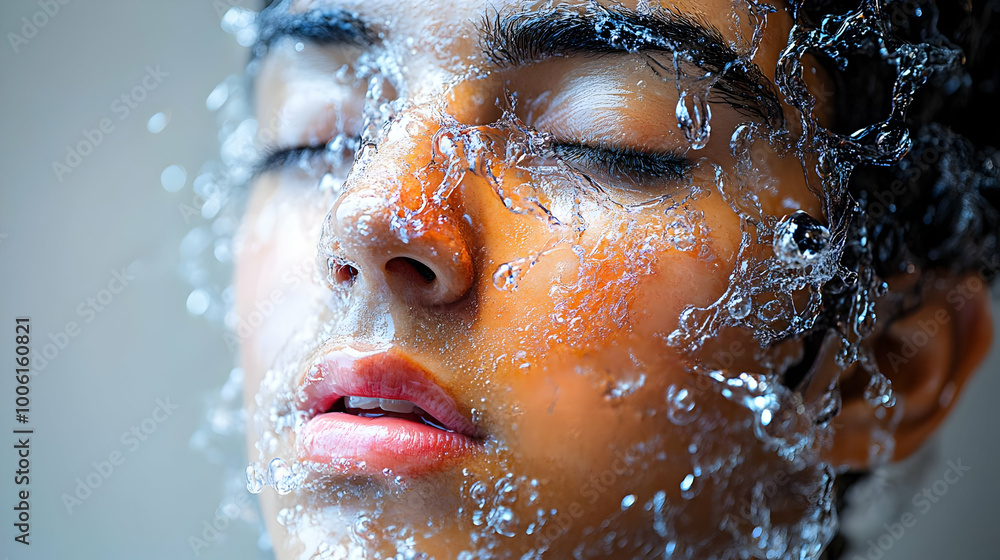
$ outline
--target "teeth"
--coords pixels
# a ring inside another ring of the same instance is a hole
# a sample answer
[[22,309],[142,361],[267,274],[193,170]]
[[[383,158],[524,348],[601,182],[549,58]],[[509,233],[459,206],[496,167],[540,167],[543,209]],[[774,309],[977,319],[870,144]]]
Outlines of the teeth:
[[376,398],[348,396],[345,403],[347,408],[368,409],[372,409],[379,408],[379,400],[381,399]]
[[383,399],[366,397],[348,396],[345,400],[345,404],[347,408],[351,408],[368,410],[380,408],[388,412],[405,413],[412,413],[416,407],[411,401],[390,399]]
[[414,411],[415,406],[412,402],[405,400],[379,399],[379,406],[383,409],[387,411],[399,413],[410,413]]

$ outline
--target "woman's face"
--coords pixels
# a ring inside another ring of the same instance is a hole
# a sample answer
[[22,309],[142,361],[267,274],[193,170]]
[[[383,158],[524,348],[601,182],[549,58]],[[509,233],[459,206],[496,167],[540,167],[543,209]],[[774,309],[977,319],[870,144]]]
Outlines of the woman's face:
[[[713,552],[785,550],[823,539],[829,527],[829,472],[815,454],[820,436],[809,431],[812,402],[798,402],[802,420],[770,418],[793,395],[765,383],[775,368],[740,321],[766,304],[729,289],[738,264],[769,248],[757,227],[802,209],[822,221],[822,204],[807,186],[801,159],[789,153],[797,138],[798,113],[778,101],[773,72],[792,22],[783,8],[767,15],[754,55],[755,15],[741,3],[707,0],[593,5],[582,0],[557,9],[533,2],[294,2],[273,12],[256,81],[258,144],[275,154],[255,180],[243,226],[236,279],[251,461],[285,460],[307,475],[304,484],[284,496],[265,489],[263,506],[279,558],[336,557],[358,547],[383,558],[403,549],[454,559],[463,551],[499,558],[652,556],[673,550],[705,558]],[[685,341],[683,310],[722,302],[730,320],[699,346]],[[687,131],[679,124],[678,106],[687,107],[694,124]],[[707,94],[711,116],[707,144],[701,127]],[[736,142],[737,131],[760,131],[753,142]]]

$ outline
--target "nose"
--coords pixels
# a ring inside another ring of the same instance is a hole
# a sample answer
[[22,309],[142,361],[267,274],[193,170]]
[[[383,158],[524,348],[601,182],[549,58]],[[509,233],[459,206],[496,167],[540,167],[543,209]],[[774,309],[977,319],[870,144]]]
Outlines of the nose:
[[343,193],[326,217],[320,249],[326,252],[332,288],[387,289],[395,296],[411,302],[431,306],[445,305],[459,301],[471,290],[474,276],[473,264],[468,241],[469,233],[462,218],[458,189],[445,201],[433,194],[446,178],[439,164],[431,162],[431,134],[436,127],[425,122],[418,126],[411,124],[405,128],[419,130],[419,134],[399,133],[403,127],[394,124],[374,155],[359,172],[351,174]]

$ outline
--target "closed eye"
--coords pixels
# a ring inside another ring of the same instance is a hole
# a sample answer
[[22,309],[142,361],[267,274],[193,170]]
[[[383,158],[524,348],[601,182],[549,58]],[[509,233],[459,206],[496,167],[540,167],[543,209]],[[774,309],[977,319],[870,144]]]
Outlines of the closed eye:
[[557,142],[552,147],[553,153],[571,167],[585,173],[597,172],[613,179],[628,179],[634,182],[643,184],[666,181],[673,181],[686,178],[693,164],[686,156],[671,152],[648,152],[627,148],[596,146]]
[[269,172],[287,170],[299,170],[308,174],[319,175],[318,171],[326,172],[347,165],[349,161],[349,154],[353,154],[353,142],[346,142],[339,147],[334,147],[330,144],[301,146],[285,148],[271,149],[264,152],[253,166],[253,175],[254,179]]
[[[637,183],[648,183],[680,180],[687,177],[693,164],[688,157],[672,152],[646,152],[627,148],[595,146],[562,142],[552,144],[552,153],[573,169],[588,174],[596,174],[613,179],[629,179]],[[318,166],[328,167],[338,162],[330,162],[331,153],[327,145],[310,145],[271,150],[265,153],[253,167],[254,178],[269,172],[296,169],[313,174]]]

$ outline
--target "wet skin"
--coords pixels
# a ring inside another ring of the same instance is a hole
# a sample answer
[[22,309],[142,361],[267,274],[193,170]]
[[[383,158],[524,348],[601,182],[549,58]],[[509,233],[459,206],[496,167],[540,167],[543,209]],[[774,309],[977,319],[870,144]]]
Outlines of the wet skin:
[[[763,120],[716,99],[712,104],[711,137],[705,148],[692,151],[676,121],[677,87],[673,76],[657,76],[639,53],[566,54],[541,60],[500,63],[483,51],[483,16],[532,9],[532,3],[455,3],[427,5],[392,2],[294,3],[293,13],[342,7],[384,34],[373,48],[392,52],[400,63],[402,83],[385,88],[407,91],[407,103],[363,170],[352,172],[340,194],[315,188],[322,174],[275,168],[256,177],[243,226],[236,276],[238,314],[246,318],[266,300],[276,305],[243,341],[251,459],[257,459],[260,434],[274,431],[263,412],[295,404],[282,394],[297,387],[315,359],[335,350],[393,350],[421,367],[479,429],[469,452],[413,469],[395,468],[391,455],[371,451],[367,467],[327,472],[310,490],[279,496],[267,490],[261,498],[279,559],[312,555],[326,544],[363,542],[351,534],[357,513],[382,508],[370,518],[371,550],[392,551],[392,525],[413,527],[416,549],[444,559],[489,543],[494,557],[517,557],[534,548],[545,548],[553,558],[569,557],[575,548],[588,557],[652,556],[676,539],[693,550],[723,549],[754,525],[742,509],[762,472],[780,476],[783,493],[769,502],[775,527],[794,526],[822,499],[824,457],[819,444],[802,454],[809,466],[793,469],[754,434],[747,410],[692,378],[691,363],[714,360],[732,371],[761,371],[749,333],[727,329],[698,357],[665,342],[686,306],[707,306],[724,294],[742,237],[740,218],[721,195],[742,182],[755,192],[766,215],[780,217],[799,209],[822,217],[820,201],[807,187],[799,159],[779,156],[761,140],[749,157],[768,186],[738,174],[728,141],[738,124]],[[599,180],[606,196],[578,188],[564,171],[543,186],[529,171],[493,162],[505,193],[536,193],[563,223],[570,223],[574,196],[587,227],[579,237],[534,215],[509,211],[488,180],[470,171],[445,198],[433,197],[448,168],[433,156],[433,138],[449,121],[480,129],[502,140],[511,133],[496,102],[516,91],[516,114],[523,124],[568,143],[683,155],[693,162],[687,178],[625,177],[591,162],[576,162],[576,169]],[[366,47],[304,44],[300,53],[293,39],[274,42],[256,77],[257,115],[271,149],[324,144],[339,133],[358,134],[366,85],[338,82],[334,71],[357,60]],[[730,2],[692,1],[666,5],[717,29],[738,47],[747,47],[752,26],[732,23]],[[488,503],[506,505],[517,518],[515,537],[499,536],[475,522],[474,481],[489,481]],[[769,15],[755,62],[768,83],[787,36],[791,18],[781,9]],[[550,248],[510,289],[497,289],[493,276],[499,266]],[[296,435],[278,430],[277,448],[264,451],[262,458],[302,456]],[[274,521],[280,509],[300,504],[312,515],[290,530]],[[678,414],[665,397],[684,387],[694,395],[695,411]],[[495,484],[509,472],[519,481],[511,504],[495,496]],[[688,477],[715,458],[724,477]],[[329,256],[346,265],[326,278]],[[790,128],[797,119],[791,107],[781,106]],[[657,515],[667,515],[669,530],[655,524]],[[731,533],[720,533],[719,522],[728,517]],[[472,533],[486,534],[477,546],[469,542]],[[632,205],[670,195],[658,204]],[[693,232],[693,244],[677,242]]]

